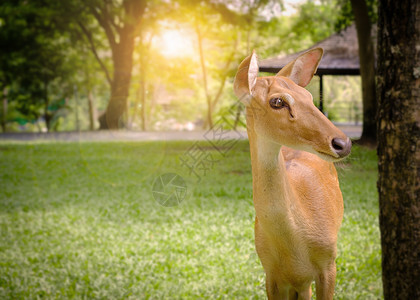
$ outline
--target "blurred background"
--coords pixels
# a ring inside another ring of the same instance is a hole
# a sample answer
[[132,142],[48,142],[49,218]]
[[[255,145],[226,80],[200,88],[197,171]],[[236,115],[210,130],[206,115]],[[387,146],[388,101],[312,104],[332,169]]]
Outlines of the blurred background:
[[[232,85],[237,66],[253,49],[257,50],[260,60],[283,57],[309,48],[352,25],[354,16],[349,0],[231,0],[227,1],[207,0],[151,0],[147,1],[79,0],[50,1],[46,0],[3,0],[0,5],[0,92],[2,105],[0,111],[1,127],[3,132],[90,131],[100,129],[122,129],[138,131],[198,130],[209,129],[220,116],[231,120],[230,127],[244,128],[245,121],[242,107],[236,103]],[[363,121],[361,78],[357,75],[323,75],[323,112],[333,121],[342,124],[360,125]],[[320,78],[316,76],[308,87],[313,96],[316,105],[320,105]],[[369,0],[366,7],[371,23],[376,22],[376,2]],[[357,38],[354,51],[357,60]]]

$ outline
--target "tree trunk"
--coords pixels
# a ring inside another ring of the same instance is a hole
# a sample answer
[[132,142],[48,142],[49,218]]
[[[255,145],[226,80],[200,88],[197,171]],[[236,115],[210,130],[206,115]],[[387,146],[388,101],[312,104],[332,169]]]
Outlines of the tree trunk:
[[359,49],[360,70],[362,85],[363,111],[363,129],[360,141],[362,143],[371,143],[376,144],[376,122],[377,102],[376,95],[375,72],[375,63],[374,48],[371,33],[371,23],[368,15],[368,11],[365,0],[351,0],[352,9],[354,14],[358,39]]
[[113,79],[111,87],[111,96],[106,111],[100,118],[100,129],[118,129],[124,127],[123,115],[126,111],[130,84],[133,58],[134,44],[134,36],[133,32],[128,32],[125,34],[121,34],[120,39],[121,37],[120,43],[115,46],[113,53],[114,70],[113,75]]
[[420,2],[416,0],[395,1],[391,0],[383,0],[379,2],[378,39],[378,94],[379,98],[378,109],[378,142],[379,176],[378,185],[380,209],[380,221],[382,252],[382,271],[384,294],[385,299],[420,299],[420,116],[419,112],[420,98]]
[[141,111],[142,127],[141,127],[143,131],[146,131],[147,127],[146,113],[146,85],[145,80],[142,75],[142,79],[140,80],[141,92],[140,97],[141,95]]
[[[126,0],[120,3],[124,11],[123,24],[119,25],[115,24],[115,18],[117,17],[109,6],[111,2],[107,3],[98,10],[96,6],[90,6],[91,11],[106,33],[112,51],[113,71],[113,75],[112,79],[107,76],[109,82],[111,86],[111,96],[105,113],[99,117],[100,129],[118,129],[124,127],[123,115],[127,110],[127,102],[132,72],[134,44],[135,37],[138,32],[141,20],[146,8],[147,1],[141,0]],[[102,69],[106,70],[106,66]]]
[[129,121],[128,128],[131,129],[133,128],[133,123],[134,125],[137,117],[138,112],[138,108],[140,101],[140,87],[138,87],[135,92],[135,97],[133,103],[134,107],[133,108],[131,117]]
[[73,90],[74,98],[75,102],[75,106],[74,110],[75,114],[75,131],[79,132],[80,130],[79,110],[79,98],[77,85],[74,85]]
[[89,117],[89,128],[91,131],[95,130],[96,109],[95,102],[95,101],[92,90],[90,88],[88,91],[88,99]]
[[203,85],[205,93],[207,105],[207,115],[205,120],[203,124],[204,129],[213,127],[212,114],[213,114],[212,110],[212,106],[211,104],[212,102],[210,94],[208,87],[207,74],[207,69],[205,63],[204,53],[203,48],[203,38],[200,27],[199,26],[197,22],[196,24],[196,29],[197,37],[199,52],[200,62],[202,70],[203,81]]
[[139,86],[136,90],[136,94],[134,104],[134,106],[130,122],[130,128],[131,128],[135,121],[137,117],[138,112],[138,108],[139,104],[141,107],[140,111],[141,123],[141,129],[142,131],[146,131],[147,127],[146,122],[146,84],[144,79],[143,77],[144,71],[140,66],[140,71],[142,75],[141,79],[139,81]]
[[[88,106],[89,129],[91,131],[95,130],[95,123],[97,112],[96,110],[95,99],[92,89],[90,71],[89,73],[88,67],[86,64],[84,69],[85,75],[85,79],[87,92]],[[83,52],[86,59],[87,59],[87,54],[84,50]]]
[[48,112],[49,102],[48,87],[48,83],[45,79],[44,84],[44,115],[47,131],[48,132],[50,131],[52,115]]
[[140,54],[140,83],[139,81],[140,87],[140,92],[139,97],[140,95],[141,111],[141,127],[143,131],[146,131],[147,126],[146,125],[146,79],[147,73],[146,75],[145,59],[145,55],[146,51],[142,51]]
[[7,90],[5,87],[2,92],[2,116],[1,123],[2,131],[5,133],[7,129],[6,127],[7,121],[8,102],[7,97]]
[[[252,10],[250,10],[249,13],[250,17],[248,23],[247,22],[246,42],[246,50],[245,57],[251,54],[251,32],[253,27],[254,21],[254,17],[255,17]],[[233,128],[233,130],[236,130],[238,125],[240,121],[240,118],[243,111],[243,106],[240,102],[237,106]],[[240,40],[240,35],[239,38]]]

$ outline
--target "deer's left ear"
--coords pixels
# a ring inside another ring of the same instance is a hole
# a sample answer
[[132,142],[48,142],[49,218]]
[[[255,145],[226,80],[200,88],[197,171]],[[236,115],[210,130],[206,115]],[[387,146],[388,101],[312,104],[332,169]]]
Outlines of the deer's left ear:
[[235,77],[234,84],[234,93],[245,105],[249,105],[252,97],[252,92],[257,80],[258,73],[259,69],[257,56],[255,50],[251,55],[244,59],[240,65],[239,65],[237,73]]
[[317,69],[323,54],[323,48],[314,48],[304,53],[281,69],[276,76],[282,76],[290,78],[293,81],[300,86],[304,87],[309,84],[315,73]]

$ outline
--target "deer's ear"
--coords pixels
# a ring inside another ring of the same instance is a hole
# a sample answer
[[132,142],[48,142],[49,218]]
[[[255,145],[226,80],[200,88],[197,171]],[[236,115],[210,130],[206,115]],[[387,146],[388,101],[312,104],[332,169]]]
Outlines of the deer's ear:
[[309,84],[317,69],[323,54],[323,48],[314,48],[304,53],[281,69],[276,76],[282,76],[290,78],[293,81],[300,86],[304,87]]
[[252,97],[252,91],[256,83],[259,69],[257,56],[254,50],[253,53],[242,61],[238,68],[237,74],[236,74],[234,82],[234,93],[245,105],[249,105]]

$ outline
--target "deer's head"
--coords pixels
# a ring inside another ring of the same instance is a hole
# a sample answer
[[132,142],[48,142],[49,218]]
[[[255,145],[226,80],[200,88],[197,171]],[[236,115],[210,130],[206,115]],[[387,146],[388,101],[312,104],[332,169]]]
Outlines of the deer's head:
[[284,67],[276,76],[264,77],[258,77],[258,61],[255,52],[244,60],[239,66],[234,83],[234,89],[236,96],[247,106],[247,125],[249,129],[254,131],[258,137],[268,139],[278,144],[313,153],[328,161],[335,161],[345,157],[351,152],[351,141],[344,133],[333,125],[318,109],[313,103],[312,95],[304,88],[311,80],[317,69],[323,53],[322,48],[317,48],[304,53]]

